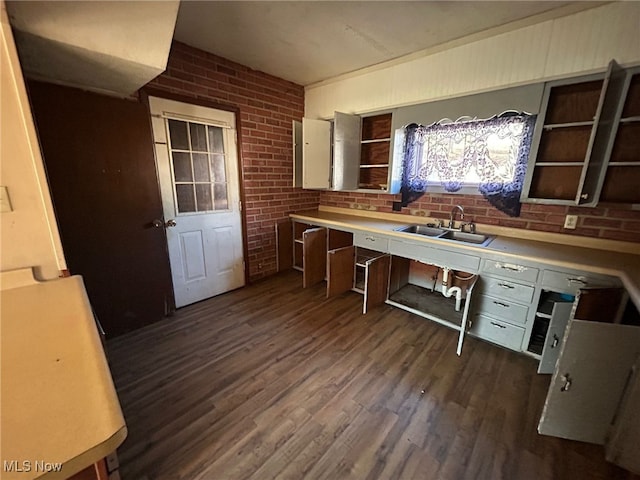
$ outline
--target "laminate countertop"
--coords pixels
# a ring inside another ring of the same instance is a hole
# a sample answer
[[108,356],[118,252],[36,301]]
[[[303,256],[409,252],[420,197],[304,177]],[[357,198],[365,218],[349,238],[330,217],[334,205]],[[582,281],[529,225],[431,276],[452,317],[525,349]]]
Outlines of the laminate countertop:
[[67,478],[113,452],[126,437],[127,430],[92,312],[81,277],[76,276],[43,282],[35,282],[28,268],[26,272],[3,272],[0,315],[1,379],[1,475],[2,480],[41,478],[50,479]]
[[[320,209],[294,213],[289,217],[303,222],[345,230],[377,233],[400,239],[431,244],[440,248],[470,253],[499,255],[506,261],[513,260],[540,262],[548,265],[619,277],[635,305],[640,311],[640,244],[636,253],[626,253],[597,248],[590,248],[547,241],[531,240],[499,234],[486,246],[482,247],[464,243],[395,231],[398,227],[415,224],[425,224],[427,219],[413,216],[385,214],[384,218],[375,218],[370,214],[366,215],[348,214]],[[479,226],[479,233],[494,234],[489,227]]]

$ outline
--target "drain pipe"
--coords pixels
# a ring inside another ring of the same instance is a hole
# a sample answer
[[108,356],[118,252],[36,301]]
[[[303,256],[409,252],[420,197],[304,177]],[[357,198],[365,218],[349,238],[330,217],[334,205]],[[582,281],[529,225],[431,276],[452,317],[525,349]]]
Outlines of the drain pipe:
[[455,296],[456,301],[455,308],[456,311],[460,311],[461,305],[462,293],[461,288],[456,286],[448,288],[448,276],[450,269],[446,267],[443,268],[442,287],[442,293],[446,298],[450,298],[455,292],[456,298]]

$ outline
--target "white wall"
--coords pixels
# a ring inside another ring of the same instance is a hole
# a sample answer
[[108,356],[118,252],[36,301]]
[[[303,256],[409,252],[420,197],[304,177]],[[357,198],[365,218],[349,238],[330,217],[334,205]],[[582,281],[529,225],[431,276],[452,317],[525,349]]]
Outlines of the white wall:
[[395,106],[407,105],[492,90],[539,81],[605,70],[609,61],[614,58],[622,66],[640,64],[640,2],[617,2],[556,19],[547,21],[419,57],[412,57],[403,63],[394,62],[360,73],[350,74],[305,88],[305,116],[312,118],[331,118],[335,110],[347,113],[365,113]]
[[42,280],[57,278],[66,266],[38,142],[14,42],[6,13],[4,1],[2,2],[1,23],[2,29],[0,75],[0,185],[7,187],[13,211],[0,213],[0,268],[2,272],[33,266],[36,277]]

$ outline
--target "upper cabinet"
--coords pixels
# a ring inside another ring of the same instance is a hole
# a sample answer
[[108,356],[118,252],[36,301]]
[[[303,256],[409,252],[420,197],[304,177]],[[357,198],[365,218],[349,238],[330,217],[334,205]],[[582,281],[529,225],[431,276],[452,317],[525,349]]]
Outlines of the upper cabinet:
[[389,175],[391,160],[391,127],[392,113],[370,116],[362,118],[362,130],[360,150],[359,175],[359,181],[358,188],[364,189],[381,190],[388,190]]
[[640,67],[627,72],[622,96],[623,100],[619,106],[616,118],[615,128],[612,134],[612,141],[606,174],[600,197],[600,202],[615,203],[640,204],[640,163]]
[[293,128],[294,140],[294,185],[302,188],[347,191],[362,190],[386,193],[396,193],[391,186],[399,188],[399,181],[394,181],[393,176],[398,174],[398,170],[392,167],[393,152],[391,130],[392,112],[364,117],[336,112],[332,121],[303,118],[302,124],[295,122]]
[[612,60],[606,74],[550,82],[546,84],[539,116],[536,125],[522,198],[524,202],[570,205],[594,206],[599,202],[624,203],[640,203],[640,193],[635,187],[640,180],[640,164],[637,152],[640,145],[637,134],[640,126],[640,89],[636,73],[622,69]]

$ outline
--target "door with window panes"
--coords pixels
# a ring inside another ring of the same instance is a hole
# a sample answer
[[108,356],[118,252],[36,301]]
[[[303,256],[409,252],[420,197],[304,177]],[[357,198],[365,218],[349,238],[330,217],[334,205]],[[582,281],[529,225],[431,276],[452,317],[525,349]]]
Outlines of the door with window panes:
[[243,243],[241,221],[235,119],[235,113],[149,96],[157,165],[163,203],[164,219],[158,219],[155,225],[166,229],[176,306],[181,307],[217,295],[244,285]]

